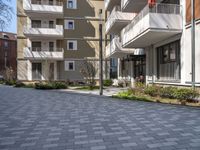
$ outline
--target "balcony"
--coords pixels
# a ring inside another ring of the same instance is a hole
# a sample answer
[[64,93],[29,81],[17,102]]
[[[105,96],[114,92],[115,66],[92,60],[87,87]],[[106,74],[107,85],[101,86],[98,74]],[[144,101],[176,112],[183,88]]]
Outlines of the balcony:
[[120,58],[126,56],[128,54],[134,54],[134,49],[132,49],[122,48],[121,41],[120,43],[120,38],[118,37],[116,37],[107,45],[106,50],[106,58]]
[[144,8],[147,3],[147,0],[121,0],[121,7],[123,12],[131,12],[138,13]]
[[40,27],[31,27],[31,25],[24,27],[24,35],[30,38],[31,39],[37,38],[40,37],[38,38],[56,39],[63,38],[63,26],[61,25],[55,25],[55,27],[50,28],[48,27],[50,26],[46,25],[47,26],[43,25]]
[[64,50],[61,48],[53,49],[53,51],[45,50],[41,50],[41,48],[30,48],[26,47],[25,49],[24,47],[24,57],[25,59],[36,60],[63,60],[64,58]]
[[105,26],[106,30],[106,34],[115,34],[121,31],[125,26],[129,24],[134,17],[134,14],[132,13],[125,13],[121,12],[120,7],[115,6],[112,12],[108,18],[106,23]]
[[123,47],[128,48],[143,48],[152,45],[156,43],[167,39],[175,35],[183,33],[182,32],[183,27],[182,22],[181,8],[179,5],[171,4],[156,4],[152,7],[148,7],[150,6],[148,5],[134,18],[130,24],[123,29],[121,33],[122,39],[122,43]]
[[104,0],[105,2],[105,10],[110,11],[112,10],[114,6],[118,5],[119,7],[121,0]]
[[27,14],[31,17],[37,17],[39,12],[40,16],[41,15],[40,17],[44,16],[42,17],[48,16],[48,18],[50,13],[51,15],[51,17],[59,18],[63,16],[63,4],[62,2],[58,2],[50,4],[46,3],[42,2],[44,3],[31,3],[31,0],[24,0],[23,7]]

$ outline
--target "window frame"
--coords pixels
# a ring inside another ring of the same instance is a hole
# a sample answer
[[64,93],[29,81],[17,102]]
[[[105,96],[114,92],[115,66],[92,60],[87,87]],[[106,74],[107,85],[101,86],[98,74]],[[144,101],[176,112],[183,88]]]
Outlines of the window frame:
[[[71,51],[69,50],[74,51],[78,50],[77,45],[77,40],[68,40],[67,43],[67,50]],[[73,48],[71,50],[70,46],[70,43],[73,43]]]
[[[64,67],[65,71],[75,71],[75,61],[65,61]],[[70,69],[70,65],[69,67],[70,63],[74,64],[73,65],[73,69]]]
[[[70,30],[74,30],[75,28],[75,21],[73,20],[65,20],[65,29]],[[71,29],[69,25],[70,21],[71,22],[73,23],[73,27]]]
[[[77,9],[77,0],[67,0],[67,1],[66,5],[67,9]],[[68,7],[70,6],[69,3],[69,2],[72,2],[72,7]]]

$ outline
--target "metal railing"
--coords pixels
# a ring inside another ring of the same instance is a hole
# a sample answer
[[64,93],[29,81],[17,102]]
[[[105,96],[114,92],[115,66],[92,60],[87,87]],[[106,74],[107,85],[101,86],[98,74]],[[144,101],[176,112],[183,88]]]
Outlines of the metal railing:
[[36,23],[32,24],[29,24],[23,27],[26,28],[37,28],[41,29],[39,28],[44,29],[42,28],[47,29],[55,29],[62,28],[62,25],[48,24],[49,23],[44,24],[46,23],[37,24]]
[[31,4],[36,5],[43,5],[56,6],[63,6],[63,2],[57,1],[54,3],[48,2],[50,3],[43,3],[40,1],[34,1],[36,2],[32,1],[31,0]]
[[125,32],[130,30],[132,28],[143,18],[148,14],[150,13],[165,14],[181,14],[181,6],[176,4],[170,4],[160,3],[156,3],[152,5],[149,5],[149,4],[145,6],[143,10],[137,15],[134,18],[129,25],[125,27]]
[[54,48],[48,47],[50,48],[45,48],[45,49],[41,47],[33,47],[29,48],[31,47],[27,48],[32,52],[63,52],[64,51],[63,48]]
[[116,19],[118,19],[116,15],[116,12],[119,11],[120,11],[120,6],[115,6],[109,16],[105,25],[108,29],[113,23],[114,23]]

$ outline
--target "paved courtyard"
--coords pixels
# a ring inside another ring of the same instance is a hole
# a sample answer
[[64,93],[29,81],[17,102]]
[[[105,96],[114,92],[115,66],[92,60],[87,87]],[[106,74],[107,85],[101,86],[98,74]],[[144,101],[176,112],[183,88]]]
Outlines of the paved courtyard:
[[65,92],[47,91],[39,91],[31,89],[19,89],[10,87],[0,86],[0,150],[48,150],[46,149],[58,150],[143,150],[149,149],[156,150],[200,150],[200,109],[190,107],[176,106],[142,102],[135,102],[119,100],[115,100],[110,98],[94,96],[74,94],[70,94]]

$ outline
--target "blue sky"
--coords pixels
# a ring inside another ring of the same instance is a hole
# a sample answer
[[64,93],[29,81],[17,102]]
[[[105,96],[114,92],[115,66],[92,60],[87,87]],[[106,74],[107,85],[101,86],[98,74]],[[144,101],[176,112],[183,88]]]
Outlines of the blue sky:
[[17,31],[17,26],[16,19],[17,21],[16,14],[16,1],[18,0],[11,0],[13,9],[14,12],[13,17],[11,24],[7,27],[8,28],[4,30],[7,32],[11,32],[16,33]]

